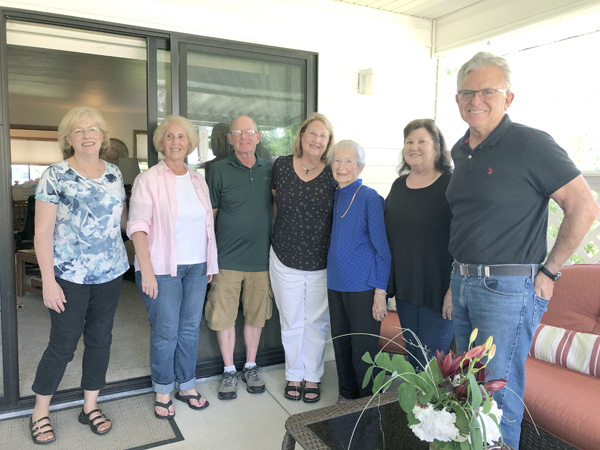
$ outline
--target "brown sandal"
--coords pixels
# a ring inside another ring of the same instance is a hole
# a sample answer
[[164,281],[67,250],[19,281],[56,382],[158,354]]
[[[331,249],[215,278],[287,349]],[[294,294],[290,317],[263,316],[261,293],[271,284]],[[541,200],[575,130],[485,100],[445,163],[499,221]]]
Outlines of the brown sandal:
[[[33,423],[32,416],[30,418],[30,430],[33,443],[39,445],[43,445],[48,444],[56,440],[56,436],[52,427],[48,416],[43,417],[39,419],[34,422]],[[48,433],[52,433],[53,437],[47,440],[38,440],[41,436]],[[41,421],[48,420],[48,423],[42,425],[38,425]],[[49,428],[49,429],[42,431],[45,428]]]

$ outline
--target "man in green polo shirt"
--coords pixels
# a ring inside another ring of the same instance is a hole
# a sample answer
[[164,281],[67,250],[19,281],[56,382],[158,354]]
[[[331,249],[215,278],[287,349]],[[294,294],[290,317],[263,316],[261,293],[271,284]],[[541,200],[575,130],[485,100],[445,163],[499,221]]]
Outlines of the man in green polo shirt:
[[218,253],[219,273],[214,276],[206,303],[206,317],[209,328],[216,331],[225,367],[218,391],[218,399],[229,400],[237,398],[237,375],[233,360],[235,341],[235,325],[241,293],[245,323],[244,328],[244,338],[246,346],[246,361],[241,378],[247,385],[248,393],[261,393],[265,391],[265,386],[259,375],[260,369],[255,363],[262,329],[272,314],[272,296],[268,272],[269,249],[272,219],[272,199],[270,187],[272,164],[256,155],[256,148],[261,136],[253,119],[246,116],[240,116],[233,120],[228,139],[234,150],[228,158],[212,163],[206,175],[214,213]]

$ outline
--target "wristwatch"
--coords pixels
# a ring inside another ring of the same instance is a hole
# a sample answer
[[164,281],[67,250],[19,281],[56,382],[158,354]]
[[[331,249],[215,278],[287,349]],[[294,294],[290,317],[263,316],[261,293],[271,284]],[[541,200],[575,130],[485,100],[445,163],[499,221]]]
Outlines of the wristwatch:
[[542,273],[551,279],[555,282],[560,278],[561,274],[561,272],[553,273],[547,269],[544,265],[541,265],[539,269]]

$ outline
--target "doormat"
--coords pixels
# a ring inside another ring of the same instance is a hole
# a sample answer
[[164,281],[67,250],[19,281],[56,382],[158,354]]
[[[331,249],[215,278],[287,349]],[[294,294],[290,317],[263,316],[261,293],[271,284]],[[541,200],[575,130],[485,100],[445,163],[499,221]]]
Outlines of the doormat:
[[105,415],[113,421],[113,428],[108,434],[101,436],[93,434],[88,425],[83,425],[78,422],[78,416],[81,410],[81,406],[50,413],[50,420],[56,433],[56,440],[47,447],[41,447],[32,442],[29,429],[29,417],[23,417],[0,421],[0,447],[16,449],[36,449],[47,448],[51,450],[101,450],[139,450],[153,448],[183,440],[183,437],[174,419],[160,420],[154,417],[154,393],[150,393],[101,403],[99,405]]

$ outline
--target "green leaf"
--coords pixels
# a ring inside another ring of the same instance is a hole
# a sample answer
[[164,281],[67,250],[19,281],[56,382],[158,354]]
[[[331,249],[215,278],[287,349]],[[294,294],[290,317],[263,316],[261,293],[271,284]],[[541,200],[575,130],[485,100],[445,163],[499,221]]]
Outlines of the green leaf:
[[411,410],[406,412],[407,420],[407,424],[408,426],[415,425],[419,423],[419,420],[417,420],[411,409]]
[[376,385],[378,389],[380,389],[384,382],[386,373],[384,370],[380,370],[378,374],[375,377],[373,381],[373,383],[374,389]]
[[[371,365],[367,370],[364,377],[362,385],[363,390],[366,386],[367,386],[371,379],[372,373],[374,369],[374,366]],[[375,386],[373,386],[373,391],[376,392]]]
[[369,352],[365,352],[365,353],[362,357],[362,361],[363,361],[368,364],[373,364],[373,360]]
[[399,374],[411,373],[414,374],[415,370],[413,366],[409,362],[405,360],[404,356],[396,354],[392,357],[391,364],[392,372],[396,371],[395,372]]
[[398,388],[398,397],[399,403],[402,409],[408,414],[412,414],[412,411],[415,406],[417,399],[415,388],[408,383],[401,383]]
[[484,394],[483,407],[482,412],[487,415],[490,412],[491,408],[491,403],[488,393],[487,395],[487,391],[484,390]]
[[376,355],[375,360],[375,365],[376,365],[381,368],[385,369],[391,372],[393,372],[390,356],[387,352],[380,352]]
[[459,431],[462,436],[468,436],[470,432],[471,427],[470,426],[470,421],[471,423],[470,417],[468,417],[465,411],[462,407],[453,409],[456,416],[456,420],[455,425]]
[[471,396],[471,403],[474,409],[478,409],[482,402],[482,396],[481,391],[477,383],[473,374],[469,373],[468,377]]
[[483,450],[483,442],[480,424],[478,420],[474,420],[471,426],[471,431],[470,435],[471,439],[471,443],[473,450]]

